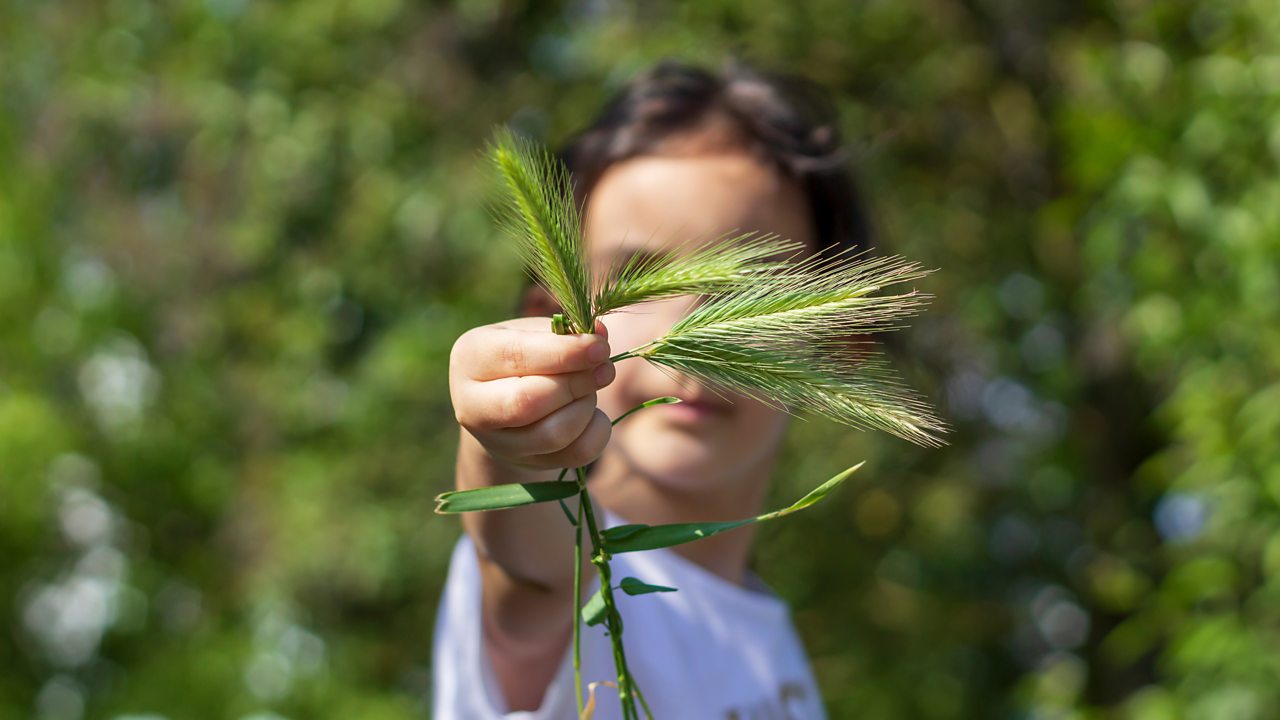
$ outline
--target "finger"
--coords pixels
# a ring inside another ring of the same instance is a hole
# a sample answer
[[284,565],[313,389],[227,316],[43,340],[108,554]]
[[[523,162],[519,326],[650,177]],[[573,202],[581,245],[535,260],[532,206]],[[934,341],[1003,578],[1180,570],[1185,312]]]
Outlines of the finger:
[[606,362],[592,369],[557,375],[535,375],[501,378],[485,382],[472,383],[464,414],[459,420],[467,428],[474,431],[486,431],[527,426],[540,420],[577,399],[582,398],[611,383],[616,375],[613,364]]
[[593,334],[571,335],[556,335],[545,329],[533,330],[523,326],[490,325],[470,331],[459,340],[456,350],[455,360],[472,379],[483,381],[515,376],[560,374],[591,369],[609,357],[609,347],[606,338]]
[[612,427],[608,417],[601,410],[596,410],[586,428],[570,445],[559,451],[529,458],[527,462],[529,466],[544,469],[581,467],[589,464],[599,457],[606,447],[611,435]]
[[523,427],[499,429],[485,434],[484,442],[492,451],[510,458],[521,458],[558,451],[570,445],[588,425],[596,408],[596,397],[594,392],[589,395],[573,401],[538,421]]

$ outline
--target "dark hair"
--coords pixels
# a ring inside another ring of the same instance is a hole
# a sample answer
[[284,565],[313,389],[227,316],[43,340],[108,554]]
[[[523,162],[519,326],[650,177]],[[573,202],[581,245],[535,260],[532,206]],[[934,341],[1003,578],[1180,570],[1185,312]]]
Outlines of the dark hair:
[[718,115],[729,120],[741,138],[738,143],[798,182],[809,202],[818,251],[861,250],[870,246],[870,227],[841,147],[835,104],[822,88],[801,77],[761,72],[740,62],[730,62],[720,74],[674,61],[662,61],[630,82],[609,101],[593,123],[568,141],[558,153],[573,177],[577,202],[580,206],[609,166],[632,157],[661,153],[661,143],[688,132],[695,132]]

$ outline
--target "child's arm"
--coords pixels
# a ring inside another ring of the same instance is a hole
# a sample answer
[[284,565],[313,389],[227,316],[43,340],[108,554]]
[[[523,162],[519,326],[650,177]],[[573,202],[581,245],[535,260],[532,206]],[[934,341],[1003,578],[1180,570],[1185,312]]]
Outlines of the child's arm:
[[[554,480],[560,468],[584,466],[599,456],[609,439],[611,427],[608,418],[596,408],[596,391],[615,379],[604,325],[598,322],[595,335],[553,335],[547,318],[525,318],[473,329],[458,339],[450,356],[450,390],[461,432],[455,482],[460,490],[506,483]],[[463,514],[463,524],[479,551],[486,651],[511,710],[536,710],[567,646],[571,630],[572,538],[560,507],[547,503],[495,512]]]

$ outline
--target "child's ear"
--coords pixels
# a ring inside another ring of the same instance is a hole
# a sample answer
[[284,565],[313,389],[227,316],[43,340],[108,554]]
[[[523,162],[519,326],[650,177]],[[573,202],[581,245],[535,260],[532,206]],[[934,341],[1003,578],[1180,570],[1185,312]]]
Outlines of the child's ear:
[[561,311],[560,306],[544,288],[536,284],[532,284],[525,290],[520,303],[519,312],[522,317],[549,317],[554,314]]

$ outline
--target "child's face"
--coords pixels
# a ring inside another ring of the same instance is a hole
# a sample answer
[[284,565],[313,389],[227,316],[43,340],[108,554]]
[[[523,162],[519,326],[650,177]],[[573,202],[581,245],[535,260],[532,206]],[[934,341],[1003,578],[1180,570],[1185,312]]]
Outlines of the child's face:
[[[589,199],[584,228],[592,266],[601,272],[632,253],[686,252],[730,231],[772,232],[814,248],[814,241],[805,196],[796,184],[742,151],[728,154],[636,158],[612,166],[596,185]],[[618,362],[616,381],[599,392],[599,406],[612,418],[651,398],[670,395],[682,398],[683,403],[650,408],[634,415],[616,427],[606,453],[619,453],[631,468],[671,488],[686,491],[714,491],[773,460],[788,418],[784,413],[747,398],[720,391],[723,397],[683,376],[676,378],[636,358]],[[614,353],[637,347],[661,335],[694,307],[698,298],[687,296],[635,306],[604,317]]]

